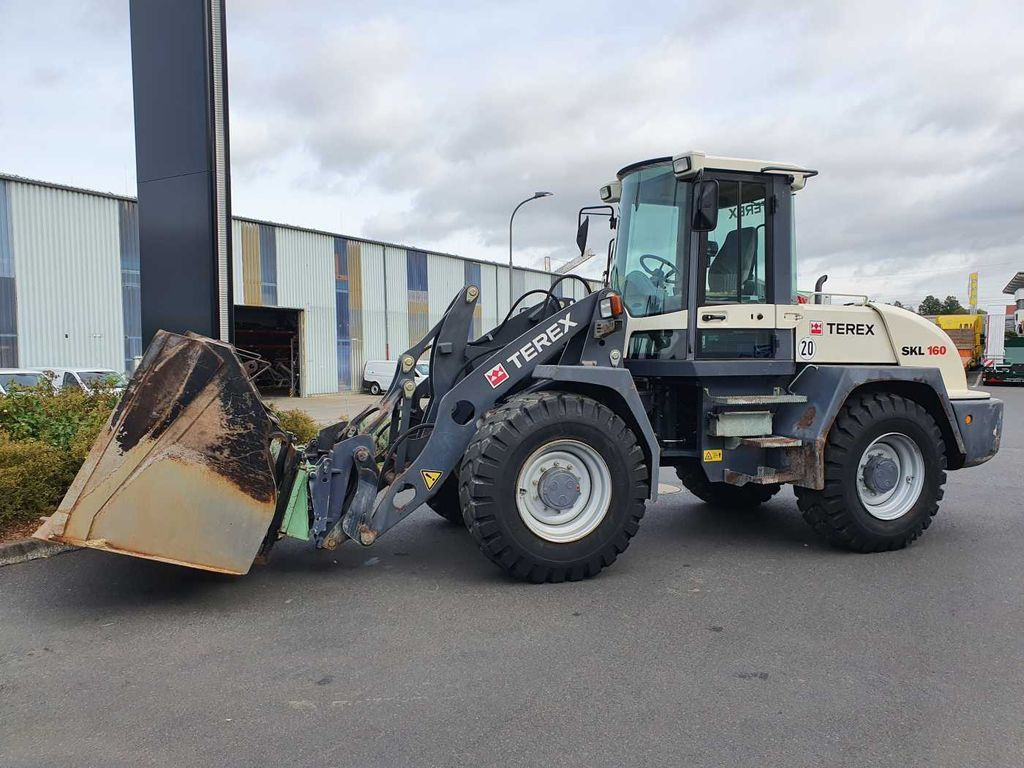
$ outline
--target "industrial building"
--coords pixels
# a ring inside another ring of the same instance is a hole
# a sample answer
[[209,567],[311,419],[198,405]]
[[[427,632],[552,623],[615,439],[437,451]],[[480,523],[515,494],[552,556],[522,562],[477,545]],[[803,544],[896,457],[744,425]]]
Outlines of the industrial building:
[[[235,216],[232,229],[235,343],[274,363],[258,380],[263,389],[307,395],[360,389],[364,360],[394,359],[439,320],[455,293],[467,282],[482,288],[474,331],[493,327],[508,311],[508,267],[438,252]],[[130,371],[142,351],[137,207],[136,199],[0,174],[0,367],[99,367]],[[516,296],[533,289],[550,290],[554,277],[548,272],[516,268],[512,278]],[[585,292],[578,281],[566,280],[556,287],[557,294],[577,298]]]

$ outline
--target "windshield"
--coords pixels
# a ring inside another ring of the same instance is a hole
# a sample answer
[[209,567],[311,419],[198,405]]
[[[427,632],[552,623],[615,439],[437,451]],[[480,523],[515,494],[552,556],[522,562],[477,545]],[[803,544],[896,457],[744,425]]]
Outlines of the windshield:
[[685,258],[689,229],[688,205],[690,185],[675,178],[670,163],[641,169],[623,178],[620,205],[620,219],[615,257],[609,277],[610,286],[621,294],[629,314],[633,316],[647,316],[682,310],[685,304],[686,273]]
[[416,370],[419,375],[424,376],[429,376],[429,365],[425,363],[420,363],[416,365]]
[[78,375],[82,382],[87,386],[102,385],[118,387],[125,384],[123,376],[113,371],[81,371]]
[[28,387],[32,387],[40,384],[43,380],[42,374],[36,373],[0,373],[0,386],[6,389],[13,385]]

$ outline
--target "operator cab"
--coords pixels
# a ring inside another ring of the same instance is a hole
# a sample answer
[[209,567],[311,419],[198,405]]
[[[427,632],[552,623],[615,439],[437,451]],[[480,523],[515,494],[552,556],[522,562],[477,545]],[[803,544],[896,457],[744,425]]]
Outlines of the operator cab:
[[[619,171],[616,181],[600,190],[603,203],[619,203],[619,222],[614,254],[609,258],[608,285],[621,294],[632,327],[626,359],[692,360],[701,358],[776,357],[780,349],[774,334],[774,313],[745,311],[753,304],[790,304],[796,299],[794,252],[792,237],[792,197],[816,171],[778,163],[709,156],[697,151],[636,163]],[[715,332],[716,324],[727,331]]]

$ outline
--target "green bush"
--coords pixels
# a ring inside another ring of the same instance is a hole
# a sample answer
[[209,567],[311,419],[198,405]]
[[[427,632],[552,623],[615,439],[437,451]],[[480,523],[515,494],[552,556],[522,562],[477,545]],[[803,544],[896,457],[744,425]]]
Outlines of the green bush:
[[0,538],[7,531],[20,527],[54,511],[74,478],[83,458],[55,448],[41,441],[29,440],[15,441],[0,433]]
[[46,384],[35,387],[14,389],[11,395],[0,399],[0,432],[4,432],[13,440],[38,440],[59,449],[70,449],[73,444],[84,436],[90,444],[105,423],[119,396],[108,390],[91,394],[75,389],[63,389],[56,393]]
[[318,433],[321,427],[307,412],[298,409],[282,411],[274,410],[274,414],[278,419],[283,429],[294,434],[299,444],[308,444]]
[[27,389],[17,389],[9,396],[0,398],[0,536],[41,516],[50,514],[56,508],[85,458],[96,436],[107,421],[118,397],[111,390],[88,394],[78,390],[62,390],[55,394],[48,385]]

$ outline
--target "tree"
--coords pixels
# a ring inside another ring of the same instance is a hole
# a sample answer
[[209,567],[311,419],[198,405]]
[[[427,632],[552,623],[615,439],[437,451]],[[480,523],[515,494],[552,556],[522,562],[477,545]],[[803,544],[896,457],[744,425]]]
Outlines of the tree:
[[940,314],[968,314],[970,311],[961,305],[957,297],[953,295],[949,295],[942,303],[942,309]]
[[942,314],[944,309],[944,303],[934,296],[929,294],[921,302],[918,309],[919,314],[924,315],[935,315]]
[[901,301],[897,299],[892,302],[892,306],[903,309],[910,309],[905,305],[901,302]]

